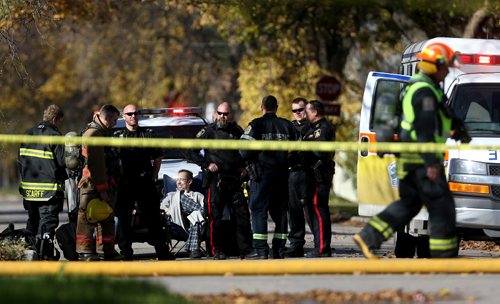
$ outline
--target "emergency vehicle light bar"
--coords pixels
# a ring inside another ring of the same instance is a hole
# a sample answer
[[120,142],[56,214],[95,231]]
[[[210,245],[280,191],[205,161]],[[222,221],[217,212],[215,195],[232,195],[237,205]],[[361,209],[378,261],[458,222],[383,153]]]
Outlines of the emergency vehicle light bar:
[[489,65],[500,65],[500,55],[490,55],[468,54],[459,54],[460,58],[462,62],[462,64],[470,64]]
[[178,108],[168,108],[146,109],[142,109],[138,110],[138,114],[141,115],[167,115],[165,116],[172,115],[194,115],[198,114],[198,115],[202,113],[202,108],[200,107],[182,107]]

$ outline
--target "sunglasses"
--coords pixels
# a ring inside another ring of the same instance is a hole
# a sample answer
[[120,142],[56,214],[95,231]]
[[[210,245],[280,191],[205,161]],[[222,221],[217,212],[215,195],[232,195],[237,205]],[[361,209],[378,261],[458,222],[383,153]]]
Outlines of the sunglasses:
[[130,116],[130,117],[135,115],[136,117],[138,114],[138,112],[128,112],[126,113],[125,114],[125,115]]
[[217,114],[223,116],[229,116],[229,112],[221,112],[217,111]]
[[305,110],[303,109],[305,108],[300,108],[296,109],[292,109],[292,112],[295,113],[299,113]]

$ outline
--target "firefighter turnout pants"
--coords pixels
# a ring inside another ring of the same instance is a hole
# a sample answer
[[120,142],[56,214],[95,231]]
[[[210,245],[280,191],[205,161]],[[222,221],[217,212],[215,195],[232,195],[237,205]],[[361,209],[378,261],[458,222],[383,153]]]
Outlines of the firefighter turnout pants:
[[37,239],[41,239],[44,234],[48,232],[50,239],[54,239],[55,231],[59,224],[59,213],[63,210],[64,198],[64,193],[58,193],[58,195],[46,201],[31,201],[23,200],[24,209],[28,211],[28,217],[26,229],[32,233]]
[[[78,211],[76,238],[76,249],[77,253],[110,253],[114,252],[115,238],[115,230],[114,215],[113,213],[104,221],[94,224],[87,221],[86,212],[86,207],[91,200],[99,197],[98,191],[93,188],[92,182],[84,182],[80,181],[80,203]],[[114,208],[114,195],[110,195],[111,199],[110,205]],[[97,227],[96,238],[94,240],[94,233]]]
[[455,204],[447,184],[443,169],[440,178],[435,182],[430,181],[426,176],[426,170],[424,166],[418,166],[417,168],[410,170],[404,179],[400,180],[399,190],[400,194],[400,199],[391,204],[379,214],[373,217],[359,234],[370,249],[378,249],[383,241],[387,240],[392,236],[393,232],[402,229],[420,210],[424,203],[429,214],[430,230],[430,234],[429,245],[432,258],[441,258],[456,257],[458,254],[458,241],[455,227],[456,223]]
[[274,258],[282,257],[284,253],[287,237],[287,217],[288,195],[288,170],[273,170],[269,169],[263,171],[260,181],[251,180],[250,186],[249,203],[249,207],[251,211],[253,234],[253,241],[254,249],[261,254],[269,255],[268,236],[268,224],[267,226],[268,212],[275,224],[275,229],[272,241],[272,250]]

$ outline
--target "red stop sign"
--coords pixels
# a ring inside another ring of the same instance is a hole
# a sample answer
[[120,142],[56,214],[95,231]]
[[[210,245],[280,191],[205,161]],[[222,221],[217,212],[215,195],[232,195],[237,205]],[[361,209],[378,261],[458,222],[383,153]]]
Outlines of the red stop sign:
[[322,101],[332,101],[336,100],[339,96],[341,92],[341,85],[340,81],[336,78],[332,76],[322,76],[316,85],[316,93]]

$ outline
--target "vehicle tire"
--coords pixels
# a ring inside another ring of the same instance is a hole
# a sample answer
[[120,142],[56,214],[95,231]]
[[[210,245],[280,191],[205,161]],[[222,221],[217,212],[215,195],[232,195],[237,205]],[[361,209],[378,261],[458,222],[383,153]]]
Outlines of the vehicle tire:
[[394,252],[396,257],[399,258],[413,258],[415,254],[417,245],[416,239],[418,238],[412,236],[409,234],[402,231],[398,231],[396,235],[396,244]]

